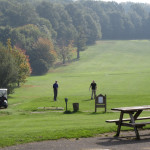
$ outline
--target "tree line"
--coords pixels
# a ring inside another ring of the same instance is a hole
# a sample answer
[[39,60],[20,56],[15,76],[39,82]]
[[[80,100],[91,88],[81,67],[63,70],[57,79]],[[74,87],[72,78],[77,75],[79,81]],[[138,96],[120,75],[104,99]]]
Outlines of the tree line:
[[115,2],[107,2],[87,0],[80,0],[76,1],[70,0],[6,0],[0,0],[0,48],[1,52],[6,53],[6,55],[8,50],[4,51],[4,49],[8,49],[8,39],[10,39],[9,46],[15,51],[16,48],[23,52],[23,54],[29,57],[27,63],[29,63],[31,68],[29,72],[31,73],[31,69],[33,75],[41,75],[47,73],[50,67],[52,67],[55,62],[62,61],[63,64],[69,61],[75,57],[75,54],[77,59],[81,58],[80,57],[80,51],[85,50],[86,46],[93,44],[98,40],[103,39],[150,39],[150,9],[150,5],[146,4],[132,3],[123,3],[119,4]]

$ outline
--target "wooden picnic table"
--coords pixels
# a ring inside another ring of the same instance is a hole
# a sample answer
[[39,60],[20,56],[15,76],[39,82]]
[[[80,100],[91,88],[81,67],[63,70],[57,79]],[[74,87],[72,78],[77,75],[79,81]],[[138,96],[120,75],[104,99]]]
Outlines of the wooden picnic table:
[[[138,139],[140,139],[139,132],[138,133],[138,128],[141,128],[147,124],[150,124],[150,122],[136,122],[136,120],[143,120],[150,119],[150,115],[149,117],[139,117],[140,115],[143,111],[143,110],[147,110],[150,109],[150,105],[146,105],[144,106],[137,106],[127,107],[113,108],[110,110],[116,111],[120,111],[120,118],[115,120],[106,120],[106,122],[110,123],[115,122],[118,127],[117,130],[116,136],[119,136],[121,128],[121,126],[124,126],[133,127],[136,135],[137,140]],[[124,114],[129,114],[129,116],[130,118],[123,119]]]

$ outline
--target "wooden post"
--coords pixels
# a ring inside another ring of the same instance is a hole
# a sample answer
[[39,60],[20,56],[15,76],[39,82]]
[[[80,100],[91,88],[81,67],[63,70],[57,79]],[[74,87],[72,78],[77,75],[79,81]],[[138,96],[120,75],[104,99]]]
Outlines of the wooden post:
[[117,132],[116,136],[119,136],[121,128],[123,116],[124,113],[121,111],[120,115],[119,122],[117,130]]
[[[140,139],[139,133],[137,127],[138,126],[134,126],[134,129],[136,136],[137,139]],[[129,113],[131,119],[131,123],[135,123],[134,117],[133,117],[132,113]]]

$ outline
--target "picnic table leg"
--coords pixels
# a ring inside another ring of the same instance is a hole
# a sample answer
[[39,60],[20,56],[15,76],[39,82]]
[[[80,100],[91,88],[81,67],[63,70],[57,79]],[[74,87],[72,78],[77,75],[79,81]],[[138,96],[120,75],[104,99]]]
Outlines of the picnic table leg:
[[134,116],[134,120],[136,120],[142,112],[144,110],[138,110]]
[[[140,139],[139,133],[137,128],[138,127],[134,126],[134,129],[136,136],[137,139]],[[132,113],[129,113],[131,119],[131,123],[135,123],[134,117],[133,117]]]
[[117,130],[116,136],[119,136],[121,128],[122,121],[123,117],[123,112],[121,110],[120,117]]

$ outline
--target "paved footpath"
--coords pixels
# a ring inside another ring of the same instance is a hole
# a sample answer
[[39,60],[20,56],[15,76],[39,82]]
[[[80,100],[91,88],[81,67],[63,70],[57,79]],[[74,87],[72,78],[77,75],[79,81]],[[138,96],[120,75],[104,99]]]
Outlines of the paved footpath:
[[121,130],[121,134],[120,137],[114,137],[114,134],[116,133],[108,133],[100,135],[96,137],[88,138],[70,139],[66,140],[68,139],[53,140],[40,142],[29,143],[20,145],[12,146],[10,147],[0,148],[0,150],[150,150],[150,130],[141,130],[139,131],[141,138],[140,140],[136,140],[134,131],[126,131],[122,132]]

